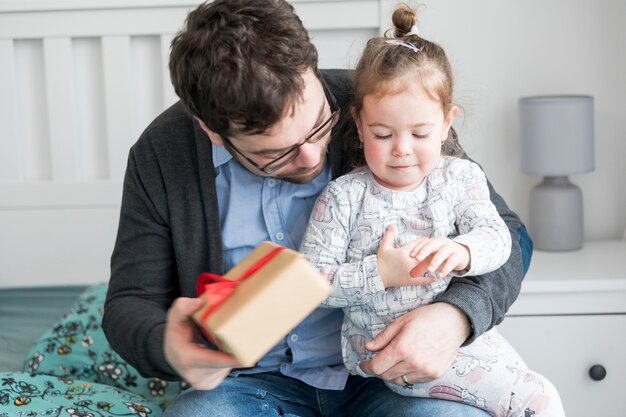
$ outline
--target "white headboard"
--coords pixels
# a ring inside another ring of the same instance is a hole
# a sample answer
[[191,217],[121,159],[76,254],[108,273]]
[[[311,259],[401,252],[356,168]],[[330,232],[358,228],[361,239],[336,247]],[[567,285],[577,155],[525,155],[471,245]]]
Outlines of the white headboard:
[[[108,281],[109,261],[116,233],[122,181],[129,147],[153,118],[176,100],[169,78],[167,67],[170,39],[182,27],[186,14],[198,3],[179,0],[0,0],[0,287],[75,284]],[[348,67],[358,55],[365,41],[388,27],[389,10],[396,2],[379,0],[373,1],[294,0],[293,3],[319,49],[321,67]]]

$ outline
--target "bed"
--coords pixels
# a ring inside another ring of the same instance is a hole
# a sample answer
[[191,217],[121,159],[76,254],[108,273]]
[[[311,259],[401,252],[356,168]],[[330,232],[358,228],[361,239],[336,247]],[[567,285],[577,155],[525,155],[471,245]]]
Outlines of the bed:
[[[0,373],[0,415],[55,416],[69,414],[73,416],[118,415],[160,415],[174,397],[185,387],[185,383],[164,381],[154,378],[144,378],[113,351],[107,341],[100,325],[107,284],[97,284],[88,287],[74,286],[57,288],[49,287],[4,290],[0,296],[2,317],[3,345],[2,366],[11,370]],[[61,318],[53,319],[61,311]]]
[[[167,70],[169,43],[196,1],[170,0],[40,0],[22,1],[0,0],[0,225],[0,417],[58,415],[89,416],[125,415],[158,416],[184,385],[142,377],[111,350],[99,326],[109,271],[109,260],[116,233],[123,175],[129,148],[152,118],[176,101]],[[292,0],[320,53],[320,67],[351,67],[367,39],[382,32],[388,25],[389,12],[396,2],[382,1]],[[351,18],[358,8],[359,19]]]

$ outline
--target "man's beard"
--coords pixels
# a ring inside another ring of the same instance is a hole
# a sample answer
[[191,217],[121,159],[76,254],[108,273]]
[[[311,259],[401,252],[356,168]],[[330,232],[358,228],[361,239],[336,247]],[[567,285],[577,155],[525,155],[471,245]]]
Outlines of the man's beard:
[[273,176],[276,178],[288,182],[296,184],[303,184],[311,182],[315,178],[321,173],[324,168],[326,164],[326,148],[321,156],[320,162],[317,166],[310,168],[299,168],[283,173]]

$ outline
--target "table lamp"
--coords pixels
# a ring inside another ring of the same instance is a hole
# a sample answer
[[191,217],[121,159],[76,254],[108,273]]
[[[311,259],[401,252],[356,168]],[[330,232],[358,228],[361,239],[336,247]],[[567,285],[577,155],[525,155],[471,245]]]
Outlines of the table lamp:
[[522,161],[521,168],[524,173],[543,176],[543,180],[531,190],[529,201],[529,230],[536,249],[551,251],[563,251],[581,249],[583,242],[583,209],[582,194],[580,188],[569,181],[568,175],[585,173],[594,170],[593,97],[580,95],[557,95],[524,97],[519,100],[519,106],[522,148]]

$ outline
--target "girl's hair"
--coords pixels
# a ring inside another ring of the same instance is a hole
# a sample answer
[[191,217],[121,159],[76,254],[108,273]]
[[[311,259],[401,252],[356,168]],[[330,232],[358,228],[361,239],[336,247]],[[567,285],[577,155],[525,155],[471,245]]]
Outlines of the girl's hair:
[[[407,83],[419,79],[426,93],[435,100],[440,101],[444,115],[453,107],[453,78],[450,64],[443,48],[438,45],[419,36],[416,29],[416,11],[406,4],[402,4],[393,12],[392,21],[394,26],[392,38],[386,36],[370,39],[357,65],[355,76],[355,90],[353,106],[354,117],[358,120],[365,96],[370,95],[378,96],[402,92],[406,87]],[[442,154],[460,156],[464,152],[458,142],[456,133],[452,127],[448,136],[442,146]]]

